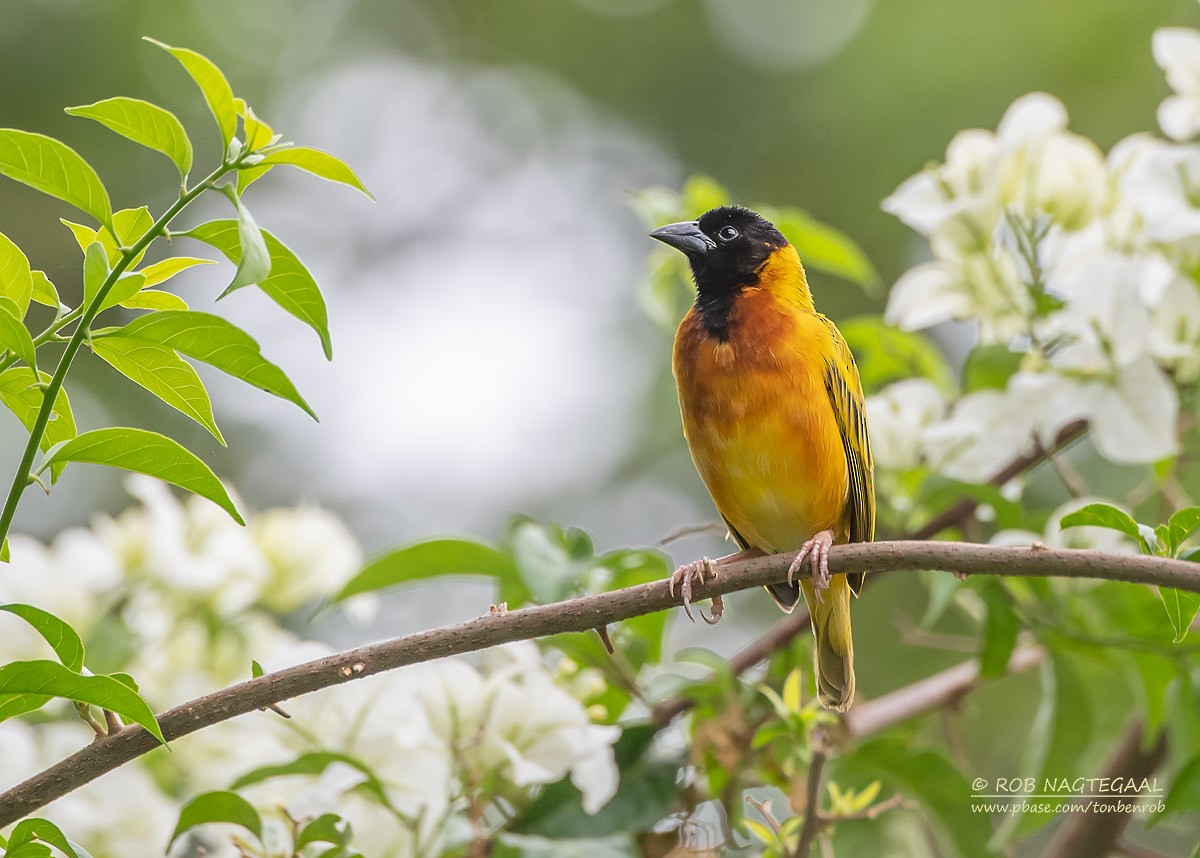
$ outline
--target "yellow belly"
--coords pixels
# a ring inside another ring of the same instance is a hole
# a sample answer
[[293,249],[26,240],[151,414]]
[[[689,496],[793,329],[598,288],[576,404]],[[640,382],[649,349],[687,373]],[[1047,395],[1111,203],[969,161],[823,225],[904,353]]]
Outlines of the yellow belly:
[[728,341],[721,344],[707,337],[697,321],[685,320],[676,343],[675,368],[685,435],[698,471],[722,516],[751,546],[770,553],[796,550],[817,531],[831,528],[839,539],[848,486],[846,457],[825,382],[825,364],[819,352],[825,332],[763,299],[761,308],[749,301],[740,314],[744,323],[732,329]]

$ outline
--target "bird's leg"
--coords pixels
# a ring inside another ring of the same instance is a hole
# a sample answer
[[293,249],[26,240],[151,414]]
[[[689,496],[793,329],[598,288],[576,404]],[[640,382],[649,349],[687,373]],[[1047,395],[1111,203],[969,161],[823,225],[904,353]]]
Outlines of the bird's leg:
[[[669,579],[669,591],[673,597],[678,584],[684,610],[689,619],[695,622],[690,608],[693,582],[698,582],[702,584],[717,575],[717,566],[763,556],[761,551],[750,549],[713,560],[707,557],[682,565],[676,569]],[[713,598],[713,616],[709,618],[701,611],[701,616],[709,625],[718,622],[723,612],[723,604],[719,596]]]
[[830,575],[828,564],[828,552],[833,543],[834,536],[831,530],[823,530],[804,543],[789,567],[787,578],[789,585],[793,584],[795,576],[807,559],[810,565],[812,584],[818,600],[822,600],[822,592],[829,587]]

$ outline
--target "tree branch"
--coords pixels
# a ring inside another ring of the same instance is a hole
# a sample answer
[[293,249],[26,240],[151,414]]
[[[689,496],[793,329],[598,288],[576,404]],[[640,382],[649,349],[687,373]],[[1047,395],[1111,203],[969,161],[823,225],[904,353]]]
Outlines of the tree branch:
[[[976,687],[979,681],[980,666],[977,659],[971,659],[894,691],[854,707],[843,716],[843,723],[849,738],[857,738],[873,734],[920,714],[945,706],[950,706]],[[1038,645],[1026,645],[1014,650],[1006,670],[1009,674],[1023,672],[1037,666],[1045,657],[1045,651]]]
[[[810,626],[810,618],[806,607],[798,606],[794,612],[779,622],[766,633],[733,656],[729,663],[734,676],[739,676],[787,645],[796,637],[807,632]],[[1076,420],[1063,427],[1048,448],[1038,444],[1028,453],[1015,458],[997,472],[988,483],[993,486],[1001,487],[1025,471],[1060,453],[1083,436],[1087,429],[1086,421]],[[925,524],[900,538],[907,540],[929,540],[949,528],[961,525],[978,509],[981,501],[965,496]],[[663,702],[656,706],[651,716],[654,723],[665,724],[692,707],[692,702],[686,693]]]
[[[502,644],[567,632],[589,632],[599,626],[670,608],[678,604],[663,581],[553,604],[488,615],[465,622],[343,652],[240,683],[173,708],[158,718],[163,733],[169,741],[234,717],[310,692],[411,664],[476,651]],[[1154,557],[1056,549],[1004,547],[945,542],[884,542],[835,546],[828,557],[831,572],[863,571],[877,573],[904,570],[934,569],[975,574],[1104,579],[1165,586],[1200,593],[1200,564]],[[105,773],[155,748],[155,740],[140,727],[130,727],[97,741],[54,766],[0,795],[0,829]],[[793,554],[751,559],[719,568],[717,577],[694,589],[697,600],[779,581],[784,577]]]

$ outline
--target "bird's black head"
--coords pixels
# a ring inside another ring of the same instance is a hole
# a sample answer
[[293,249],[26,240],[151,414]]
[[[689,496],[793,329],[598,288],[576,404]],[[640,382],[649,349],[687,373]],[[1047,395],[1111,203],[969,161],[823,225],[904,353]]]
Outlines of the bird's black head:
[[769,258],[778,250],[788,246],[788,242],[773,224],[752,210],[739,206],[722,206],[708,211],[696,221],[669,224],[652,232],[650,236],[681,251],[688,259],[697,288],[697,305],[711,331],[722,336],[733,300],[742,289],[757,284],[760,271]]

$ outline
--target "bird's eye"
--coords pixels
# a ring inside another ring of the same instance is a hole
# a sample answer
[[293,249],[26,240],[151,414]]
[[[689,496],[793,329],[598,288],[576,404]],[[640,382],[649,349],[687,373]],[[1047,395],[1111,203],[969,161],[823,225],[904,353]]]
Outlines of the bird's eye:
[[740,233],[737,229],[731,226],[727,226],[718,231],[718,236],[723,242],[728,242],[738,238]]

